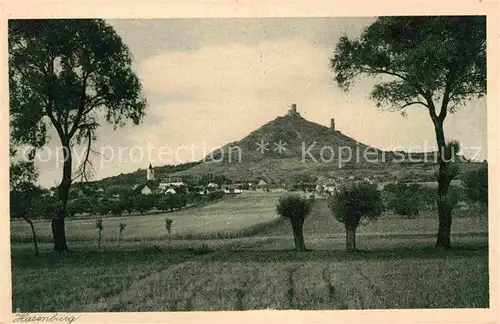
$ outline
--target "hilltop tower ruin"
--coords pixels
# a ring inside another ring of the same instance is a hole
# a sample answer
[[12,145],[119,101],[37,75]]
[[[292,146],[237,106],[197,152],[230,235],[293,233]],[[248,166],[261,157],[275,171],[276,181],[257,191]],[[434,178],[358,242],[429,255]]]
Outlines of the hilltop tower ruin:
[[287,115],[290,116],[300,116],[300,113],[297,112],[297,107],[295,103],[293,103],[292,105],[291,103],[290,109],[288,111]]
[[331,118],[330,123],[330,128],[332,132],[335,132],[335,119],[333,118]]

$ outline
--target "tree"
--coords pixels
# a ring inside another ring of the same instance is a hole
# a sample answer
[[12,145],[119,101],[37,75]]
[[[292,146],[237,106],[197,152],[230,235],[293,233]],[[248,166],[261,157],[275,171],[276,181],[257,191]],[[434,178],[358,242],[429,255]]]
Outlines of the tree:
[[98,210],[99,214],[102,216],[108,215],[111,210],[112,206],[111,207],[111,202],[107,199],[103,199],[99,201]]
[[101,248],[102,234],[103,227],[103,223],[102,219],[97,219],[96,222],[96,227],[98,230],[98,249],[100,252]]
[[121,216],[124,210],[125,210],[125,206],[123,202],[120,200],[116,201],[113,201],[111,204],[111,213],[115,216]]
[[135,208],[134,201],[135,196],[133,191],[129,189],[127,189],[121,194],[120,199],[122,202],[124,206],[124,209],[129,215],[133,212]]
[[34,198],[40,196],[41,190],[34,183],[38,175],[34,167],[33,161],[23,161],[16,163],[11,162],[10,169],[10,214],[11,218],[20,218],[26,221],[30,226],[32,233],[35,257],[39,255],[38,243],[35,229],[33,221],[28,216],[32,208],[32,203]]
[[162,211],[167,211],[171,208],[170,201],[168,195],[170,195],[171,194],[166,194],[165,196],[160,198],[158,201],[158,203],[157,208]]
[[488,167],[486,162],[477,170],[470,171],[464,178],[465,192],[468,198],[473,202],[479,202],[479,210],[480,214],[487,214],[488,202]]
[[118,242],[118,246],[120,246],[120,242],[121,243],[124,230],[126,228],[126,224],[124,223],[120,223],[119,226],[119,233]]
[[487,164],[483,165],[477,170],[470,171],[465,177],[464,181],[466,188],[466,192],[469,199],[475,202],[480,202],[486,205],[488,204],[488,168]]
[[303,230],[303,225],[306,218],[309,214],[311,210],[312,205],[311,201],[297,194],[287,194],[280,197],[277,204],[276,209],[278,214],[284,217],[289,219],[291,224],[294,238],[295,248],[296,251],[305,251],[306,249],[304,241]]
[[152,208],[150,201],[150,198],[149,200],[147,195],[138,194],[134,199],[134,205],[136,210],[143,214],[148,211]]
[[405,183],[398,183],[393,187],[392,198],[387,205],[388,209],[393,210],[396,214],[406,216],[412,218],[418,216],[422,205],[423,199],[421,192],[421,186],[417,184],[412,184],[408,185]]
[[383,210],[383,202],[381,194],[377,189],[376,185],[362,182],[364,183],[354,184],[349,187],[345,187],[336,192],[329,204],[329,207],[336,220],[344,224],[346,229],[346,250],[350,251],[356,249],[356,230],[362,218],[365,217],[369,219],[377,219],[381,214]]
[[353,82],[361,76],[377,77],[384,76],[383,81],[374,86],[370,96],[376,103],[377,107],[388,107],[392,110],[406,114],[406,109],[412,106],[421,106],[427,111],[434,126],[438,151],[439,174],[438,179],[438,203],[439,225],[436,246],[449,248],[452,218],[446,200],[451,181],[456,174],[445,157],[448,149],[443,128],[444,122],[449,113],[453,113],[471,99],[486,95],[486,28],[484,16],[424,16],[422,17],[381,17],[365,29],[359,39],[351,40],[346,37],[342,37],[336,47],[331,66],[335,74],[335,79],[341,89],[348,91]]
[[[97,130],[102,118],[116,127],[123,127],[128,119],[137,125],[145,114],[146,101],[141,97],[141,86],[137,77],[131,69],[131,55],[129,50],[112,27],[102,20],[88,19],[38,19],[36,20],[9,20],[9,84],[11,128],[11,136],[20,142],[31,146],[36,149],[41,147],[47,142],[50,128],[54,128],[60,141],[64,159],[62,179],[58,188],[61,207],[52,220],[54,247],[55,251],[68,251],[65,232],[65,219],[68,214],[67,206],[70,189],[74,179],[86,179],[90,176],[92,144],[97,140]],[[73,167],[72,149],[76,145],[85,145],[87,149],[84,160],[74,174]]]

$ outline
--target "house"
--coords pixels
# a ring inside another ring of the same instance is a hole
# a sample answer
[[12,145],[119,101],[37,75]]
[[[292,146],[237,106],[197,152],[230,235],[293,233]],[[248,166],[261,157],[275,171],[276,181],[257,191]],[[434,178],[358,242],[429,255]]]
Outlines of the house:
[[152,194],[153,192],[153,191],[150,187],[149,188],[146,184],[141,191],[141,194],[146,195]]
[[219,189],[219,185],[215,183],[212,182],[208,184],[207,187],[207,188],[214,189]]
[[261,186],[267,186],[268,184],[265,180],[261,179],[260,179],[257,184],[257,186],[263,187]]
[[151,181],[147,181],[147,183],[137,188],[138,189],[140,189],[140,192],[145,195],[148,195],[160,191],[158,190],[159,188],[158,183],[159,182],[150,180]]
[[333,193],[336,191],[336,186],[333,184],[328,184],[323,186],[323,190],[324,192]]
[[159,183],[159,186],[163,188],[177,187],[186,186],[186,184],[181,177],[167,177]]
[[172,188],[168,188],[165,192],[165,194],[176,194],[176,190]]

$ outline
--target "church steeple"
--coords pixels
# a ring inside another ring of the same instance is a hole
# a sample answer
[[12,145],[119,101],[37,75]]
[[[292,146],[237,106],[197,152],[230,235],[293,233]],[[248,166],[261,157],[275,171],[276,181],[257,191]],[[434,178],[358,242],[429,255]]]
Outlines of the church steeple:
[[147,178],[148,182],[150,180],[155,180],[154,170],[150,162],[148,169],[147,170]]

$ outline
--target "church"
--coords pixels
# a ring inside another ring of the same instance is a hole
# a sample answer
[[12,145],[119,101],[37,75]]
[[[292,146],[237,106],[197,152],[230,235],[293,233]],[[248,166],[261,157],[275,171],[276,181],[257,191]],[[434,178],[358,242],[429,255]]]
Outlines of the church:
[[155,171],[151,163],[150,163],[146,173],[146,183],[142,189],[141,188],[141,193],[146,195],[151,194],[156,192],[161,193],[176,193],[176,189],[183,186],[187,186],[184,182],[181,177],[168,177],[157,182],[155,175]]

